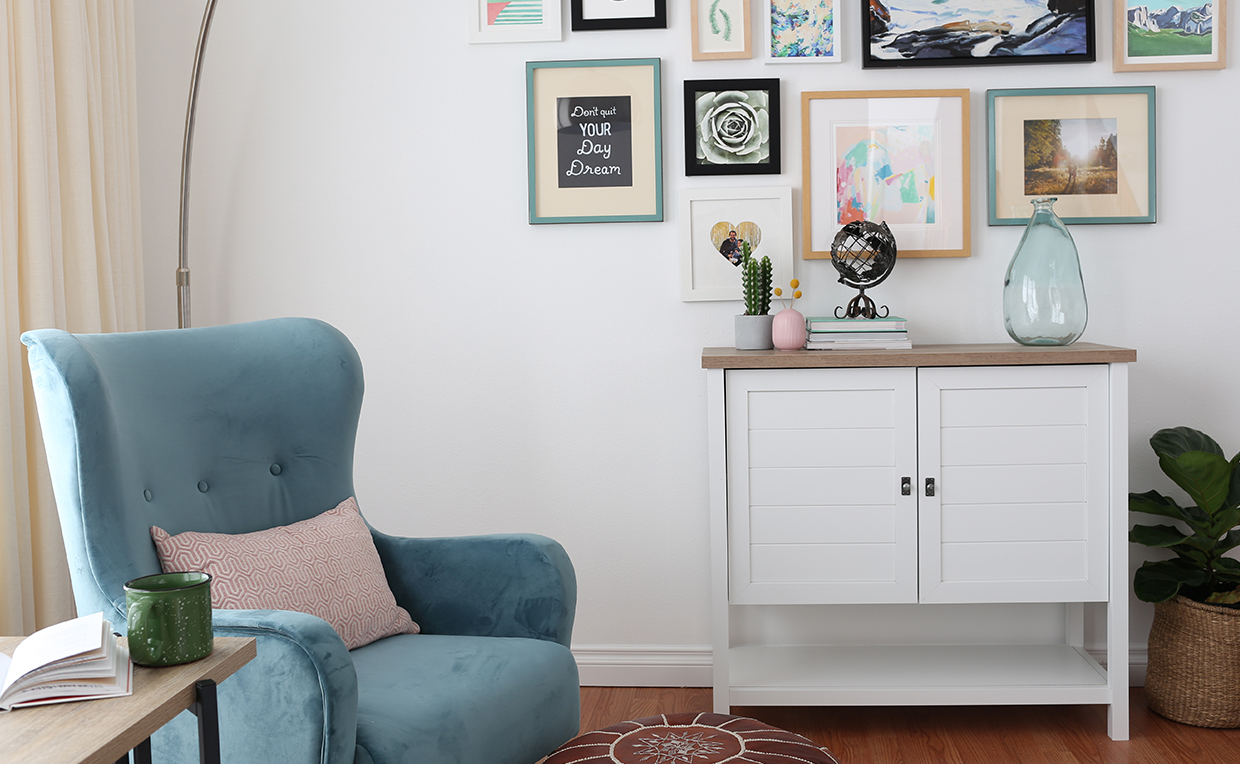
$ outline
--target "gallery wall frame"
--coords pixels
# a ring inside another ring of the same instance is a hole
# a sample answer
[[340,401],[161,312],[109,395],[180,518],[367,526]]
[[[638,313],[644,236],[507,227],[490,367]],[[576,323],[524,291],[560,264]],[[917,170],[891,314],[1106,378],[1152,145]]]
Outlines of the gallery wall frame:
[[763,19],[764,42],[762,46],[765,63],[837,63],[841,61],[837,16],[838,4],[847,0],[760,0]]
[[466,0],[468,11],[468,40],[470,44],[557,41],[563,41],[563,26],[561,12],[561,0],[504,0],[498,3],[487,0]]
[[969,93],[968,89],[802,92],[802,259],[829,259],[834,238],[843,225],[860,219],[887,223],[896,239],[899,257],[968,257],[971,252],[971,203],[969,145]]
[[704,175],[781,174],[781,121],[780,80],[776,78],[749,79],[685,80],[684,85],[685,174],[689,176]]
[[643,29],[663,29],[667,27],[666,0],[570,0],[571,31],[620,30]]
[[1025,225],[1032,213],[1031,199],[1045,196],[1056,196],[1056,212],[1066,224],[1152,223],[1156,221],[1156,91],[1154,86],[987,90],[988,155],[988,216],[990,225]]
[[791,187],[681,189],[680,193],[681,257],[681,301],[743,300],[742,281],[738,257],[722,251],[731,231],[738,231],[737,241],[751,241],[753,257],[769,256],[772,262],[772,283],[786,285],[793,277],[793,219]]
[[663,207],[660,58],[526,62],[528,182],[530,224],[662,221]]
[[750,0],[690,0],[692,61],[707,60],[750,59],[752,55],[750,26],[752,18]]
[[[1174,3],[1169,0],[1113,0],[1113,71],[1120,72],[1224,69],[1226,65],[1226,0],[1216,0],[1198,5],[1190,1],[1185,9],[1182,3]],[[1211,10],[1208,18],[1199,12],[1206,8]]]
[[[1073,8],[1067,13],[1049,12],[1044,5],[1012,0],[989,0],[981,4],[958,0],[886,0],[879,7],[867,0],[857,2],[862,20],[862,68],[923,67],[1049,63],[1088,63],[1096,60],[1095,0],[1079,0],[1079,6],[1066,0]],[[986,8],[988,18],[978,18],[978,7]]]

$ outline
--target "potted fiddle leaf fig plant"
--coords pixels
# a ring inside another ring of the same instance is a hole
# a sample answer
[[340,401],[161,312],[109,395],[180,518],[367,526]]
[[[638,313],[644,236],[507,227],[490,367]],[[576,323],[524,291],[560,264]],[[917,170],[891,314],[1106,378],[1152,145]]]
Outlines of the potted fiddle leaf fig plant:
[[1218,443],[1205,433],[1186,427],[1159,430],[1149,441],[1163,470],[1195,503],[1183,507],[1171,498],[1154,491],[1129,494],[1130,511],[1172,519],[1177,524],[1135,525],[1130,532],[1130,541],[1175,553],[1175,558],[1144,562],[1134,575],[1134,592],[1139,599],[1155,604],[1155,616],[1150,635],[1145,697],[1152,711],[1177,721],[1202,727],[1240,727],[1240,583],[1240,560],[1226,554],[1240,546],[1240,452],[1228,460]]
[[746,313],[735,316],[735,334],[737,350],[760,350],[773,348],[772,331],[773,316],[769,314],[772,295],[772,264],[768,256],[764,256],[759,260],[751,256],[748,241],[742,243],[742,257],[740,265]]

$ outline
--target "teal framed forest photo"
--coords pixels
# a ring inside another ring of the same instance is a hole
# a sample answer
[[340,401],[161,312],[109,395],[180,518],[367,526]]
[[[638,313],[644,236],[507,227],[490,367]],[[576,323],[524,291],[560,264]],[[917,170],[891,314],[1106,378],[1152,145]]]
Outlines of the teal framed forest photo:
[[1154,86],[987,90],[988,154],[988,204],[990,225],[1026,225],[1032,212],[1033,198],[1056,196],[1056,212],[1066,224],[1154,223],[1156,218],[1156,102]]
[[1226,65],[1226,0],[1190,0],[1186,4],[1163,0],[1114,0],[1113,33],[1114,72],[1208,69],[1223,69]]
[[663,210],[660,58],[527,62],[526,67],[527,101],[528,199],[530,224],[663,221]]
[[692,60],[748,59],[752,57],[750,25],[751,13],[750,0],[690,0],[691,6]]

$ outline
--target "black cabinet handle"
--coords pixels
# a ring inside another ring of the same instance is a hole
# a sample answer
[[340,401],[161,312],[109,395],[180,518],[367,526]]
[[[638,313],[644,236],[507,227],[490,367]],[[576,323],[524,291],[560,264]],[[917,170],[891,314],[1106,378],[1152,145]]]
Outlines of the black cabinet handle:
[[902,477],[901,488],[901,494],[905,496],[911,495],[911,477]]
[[925,483],[925,494],[927,497],[931,497],[935,496],[935,478],[926,478]]

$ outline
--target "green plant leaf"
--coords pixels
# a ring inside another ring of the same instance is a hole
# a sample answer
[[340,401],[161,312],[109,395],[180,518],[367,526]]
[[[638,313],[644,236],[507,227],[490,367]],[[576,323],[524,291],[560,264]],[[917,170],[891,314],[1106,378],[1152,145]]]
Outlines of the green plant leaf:
[[1201,451],[1189,451],[1174,457],[1168,453],[1159,453],[1159,463],[1164,472],[1192,498],[1201,509],[1212,516],[1224,503],[1228,496],[1232,465],[1227,459],[1218,454]]
[[1219,539],[1240,524],[1240,509],[1236,508],[1232,508],[1224,506],[1217,511],[1213,519],[1213,523],[1208,534],[1211,539]]
[[1240,507],[1240,452],[1231,461],[1232,469],[1228,493],[1224,505],[1231,508]]
[[1196,587],[1205,584],[1208,577],[1204,570],[1178,559],[1144,563],[1134,574],[1134,592],[1141,601],[1155,603],[1167,601],[1180,592],[1181,587]]
[[1187,522],[1184,511],[1174,500],[1152,490],[1145,493],[1129,493],[1129,511],[1158,515]]
[[1165,454],[1174,458],[1189,452],[1197,451],[1224,456],[1222,449],[1211,437],[1197,430],[1185,427],[1176,427],[1157,431],[1150,439],[1150,445],[1159,457]]
[[1219,554],[1240,546],[1240,529],[1233,529],[1226,534],[1216,545],[1215,549]]
[[1144,525],[1136,525],[1131,530],[1129,536],[1131,542],[1153,547],[1169,547],[1189,541],[1191,537],[1178,529],[1167,525],[1150,526]]
[[1240,575],[1240,560],[1229,557],[1220,557],[1215,562],[1216,570],[1223,571],[1229,571]]

